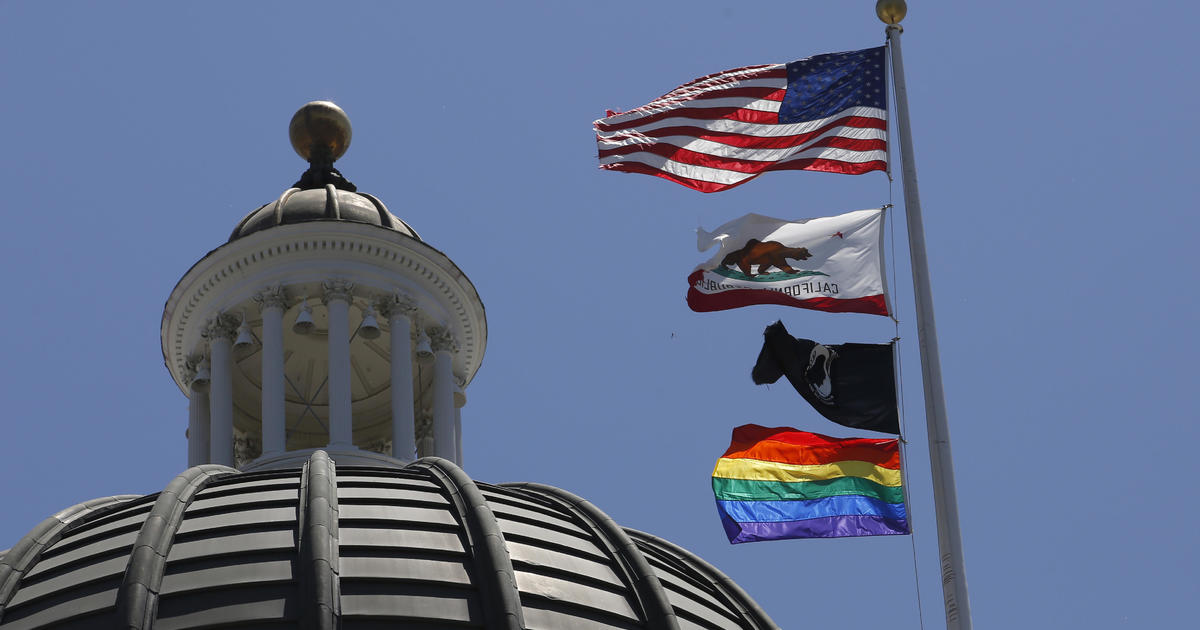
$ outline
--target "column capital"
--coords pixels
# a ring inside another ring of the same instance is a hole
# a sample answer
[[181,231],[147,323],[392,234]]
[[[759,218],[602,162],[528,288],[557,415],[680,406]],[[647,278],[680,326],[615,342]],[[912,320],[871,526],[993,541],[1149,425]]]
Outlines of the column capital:
[[324,304],[328,305],[331,301],[338,300],[351,303],[353,296],[354,283],[344,279],[338,278],[322,281],[323,291],[322,299]]
[[201,364],[206,358],[202,353],[193,353],[185,356],[184,368],[182,376],[185,385],[190,386],[194,380],[199,370]]
[[443,326],[431,326],[426,329],[432,348],[435,352],[444,351],[454,354],[458,352],[459,348],[457,340],[451,331]]
[[414,313],[418,310],[416,299],[410,294],[403,292],[397,292],[393,294],[380,296],[375,300],[375,305],[378,310],[385,318],[389,318],[395,314],[403,315],[411,318]]
[[271,307],[276,307],[283,309],[287,309],[287,293],[282,284],[277,284],[273,286],[269,286],[261,290],[253,296],[253,300],[258,304],[261,310]]
[[241,430],[235,427],[233,430],[233,441],[234,461],[236,466],[240,467],[261,456],[263,452],[261,441],[258,436],[252,434]]
[[415,416],[415,436],[418,440],[433,437],[433,417],[431,409],[422,409],[420,413]]
[[230,313],[220,313],[207,321],[202,331],[202,337],[211,340],[221,338],[232,341],[236,338],[238,326],[240,325],[240,318]]

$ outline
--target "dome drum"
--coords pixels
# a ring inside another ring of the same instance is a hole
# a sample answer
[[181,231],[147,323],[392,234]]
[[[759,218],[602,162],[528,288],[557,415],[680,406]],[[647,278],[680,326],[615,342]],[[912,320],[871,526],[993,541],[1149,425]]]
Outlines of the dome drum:
[[[210,462],[239,466],[264,456],[315,448],[367,449],[410,462],[415,456],[435,454],[460,462],[459,412],[486,345],[486,318],[477,293],[465,275],[443,254],[417,238],[391,228],[343,220],[324,220],[281,225],[247,234],[211,252],[182,278],[166,304],[162,327],[164,359],[178,385],[194,400],[199,392],[215,399],[232,401],[217,435],[199,428],[191,464]],[[217,348],[230,373],[214,395],[207,381],[193,388],[202,363],[211,375],[214,341],[226,337],[228,348]],[[263,422],[268,398],[284,417],[282,445]],[[391,329],[400,324],[408,341],[396,350]],[[267,350],[266,327],[269,318],[277,347]],[[371,317],[372,334],[361,334],[360,325]],[[398,350],[408,359],[394,365],[390,357]],[[439,415],[438,395],[452,398]],[[412,429],[403,428],[394,420],[400,407],[403,419]],[[212,414],[212,401],[194,402],[209,409],[196,415]],[[439,426],[443,436],[440,451],[434,436]],[[338,415],[350,418],[347,424],[332,421]],[[429,345],[429,354],[412,351]],[[266,318],[269,305],[279,310]],[[311,326],[297,326],[299,320],[311,321]],[[393,382],[409,383],[398,391]]]

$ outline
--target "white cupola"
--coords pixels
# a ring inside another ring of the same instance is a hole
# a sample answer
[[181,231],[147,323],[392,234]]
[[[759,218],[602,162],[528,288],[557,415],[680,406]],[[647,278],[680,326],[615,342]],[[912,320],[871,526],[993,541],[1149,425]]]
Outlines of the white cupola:
[[471,282],[446,255],[424,242],[408,224],[391,214],[379,199],[360,192],[332,166],[350,145],[351,126],[344,112],[331,102],[309,102],[292,119],[289,132],[294,149],[311,164],[300,180],[275,200],[242,218],[228,241],[195,264],[178,283],[164,307],[161,332],[164,361],[176,383],[189,399],[188,466],[214,462],[247,470],[295,465],[320,448],[344,464],[404,464],[419,456],[435,455],[461,464],[461,409],[466,401],[465,391],[478,369],[486,347],[487,327],[483,304]]

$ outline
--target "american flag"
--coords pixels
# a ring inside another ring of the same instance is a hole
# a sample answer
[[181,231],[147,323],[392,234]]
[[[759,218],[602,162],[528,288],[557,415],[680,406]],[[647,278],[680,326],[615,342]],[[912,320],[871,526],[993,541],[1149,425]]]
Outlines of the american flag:
[[817,55],[790,63],[742,67],[706,76],[683,85],[644,106],[595,121],[601,169],[656,175],[706,193],[735,187],[767,171],[791,169],[856,174],[887,169],[887,96],[883,46],[857,51]]

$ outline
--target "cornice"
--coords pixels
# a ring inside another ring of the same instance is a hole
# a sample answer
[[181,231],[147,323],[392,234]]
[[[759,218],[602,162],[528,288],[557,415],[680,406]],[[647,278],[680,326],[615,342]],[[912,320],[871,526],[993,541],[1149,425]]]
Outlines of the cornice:
[[178,386],[186,393],[186,356],[191,353],[202,323],[215,313],[251,299],[269,286],[315,283],[335,277],[346,279],[371,292],[405,293],[414,297],[420,308],[441,316],[458,339],[464,351],[455,356],[463,372],[472,378],[479,365],[486,347],[487,325],[483,304],[470,280],[446,255],[422,241],[377,226],[352,223],[315,222],[280,226],[244,237],[217,248],[195,264],[176,285],[165,306],[161,328],[164,360]]

